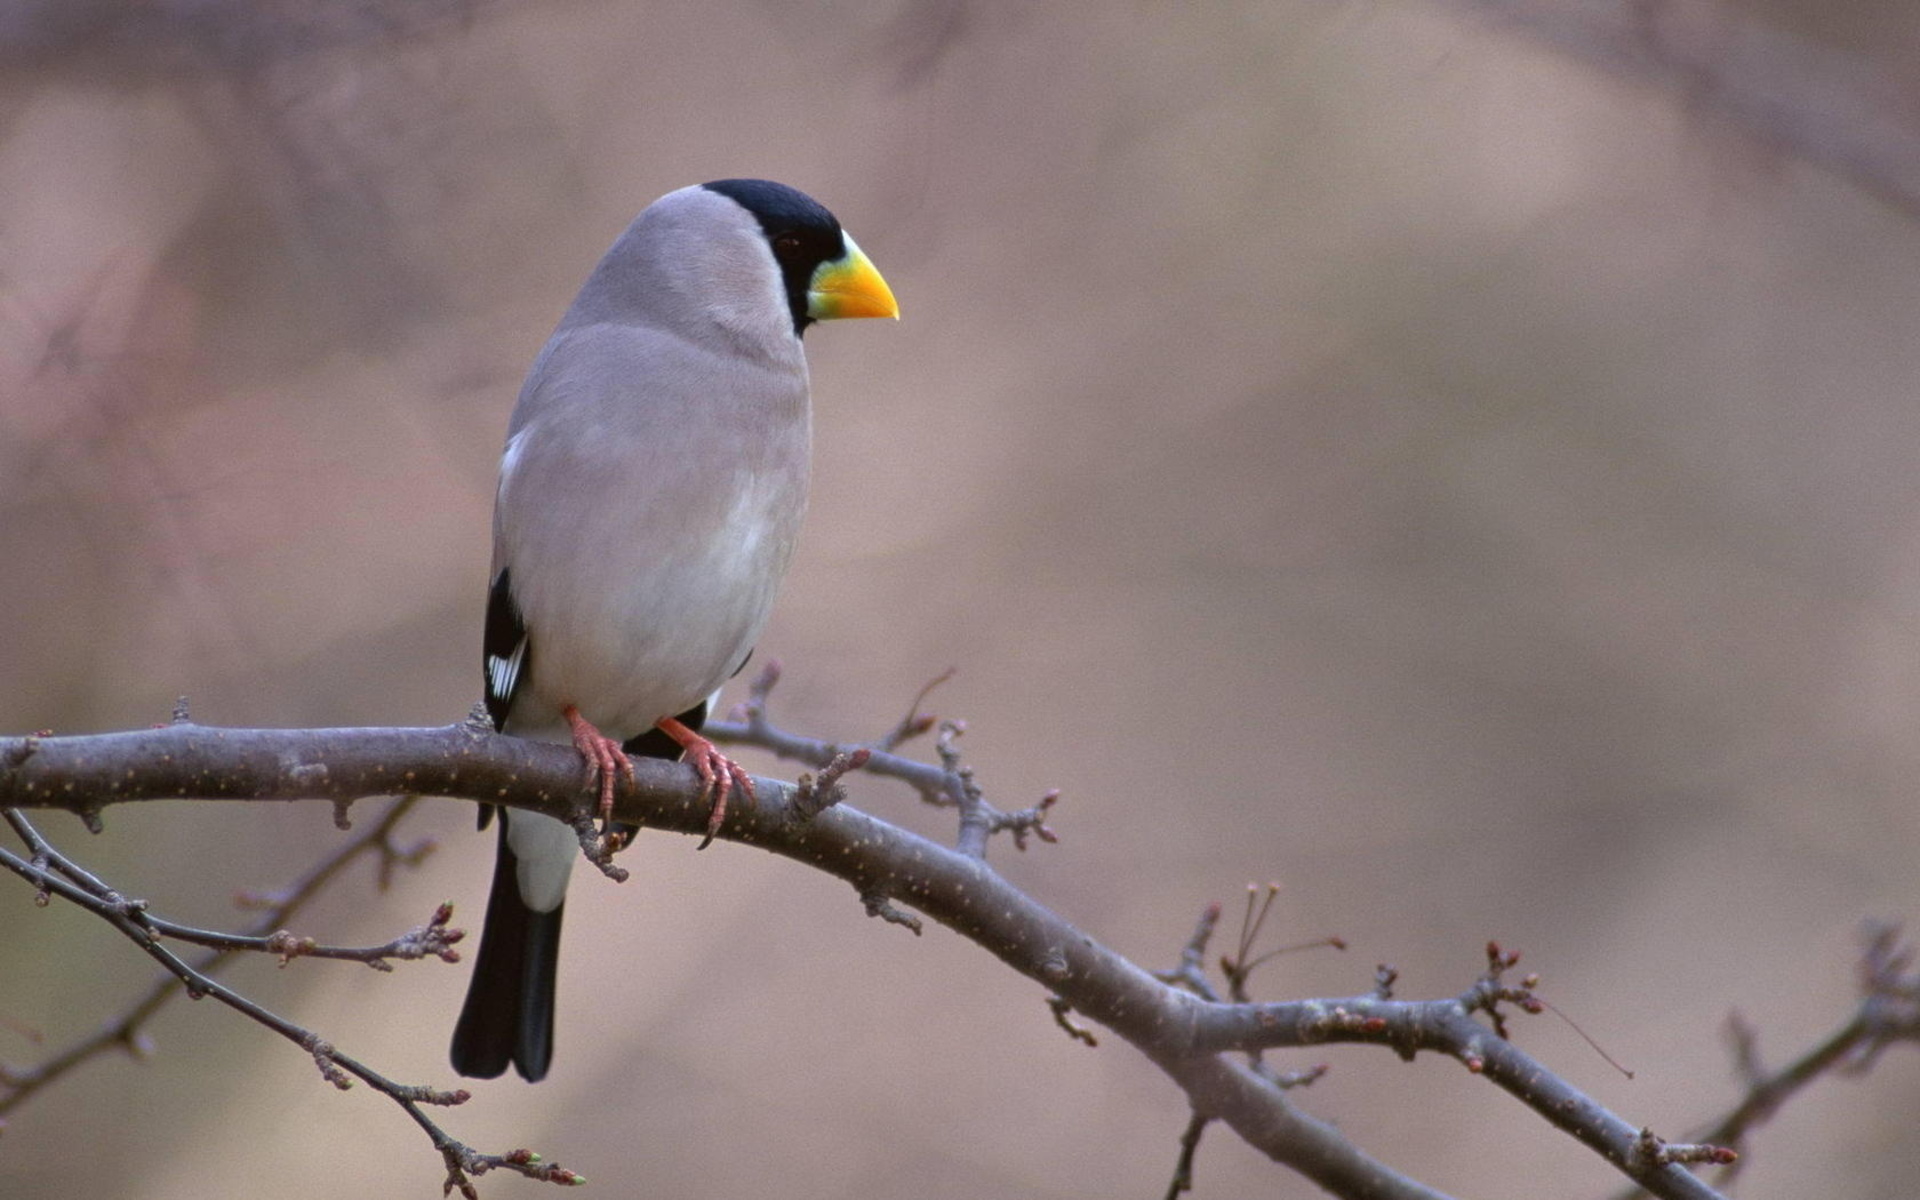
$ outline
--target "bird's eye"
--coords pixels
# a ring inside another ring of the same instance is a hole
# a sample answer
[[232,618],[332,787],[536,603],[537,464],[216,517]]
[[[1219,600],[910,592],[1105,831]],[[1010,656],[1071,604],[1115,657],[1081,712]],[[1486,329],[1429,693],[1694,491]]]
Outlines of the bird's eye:
[[785,256],[796,253],[801,248],[801,238],[795,233],[784,233],[774,237],[773,244],[775,250],[778,255]]

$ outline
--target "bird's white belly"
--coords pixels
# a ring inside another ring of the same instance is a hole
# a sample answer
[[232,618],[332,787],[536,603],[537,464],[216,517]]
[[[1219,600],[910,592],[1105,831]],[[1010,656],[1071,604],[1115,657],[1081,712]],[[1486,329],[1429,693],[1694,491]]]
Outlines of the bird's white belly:
[[[570,638],[542,657],[537,639],[533,684],[540,699],[553,710],[576,703],[588,719],[611,736],[629,737],[652,726],[659,718],[683,713],[715,691],[748,654],[771,609],[772,593],[746,595],[696,587],[653,587],[647,597],[630,596],[628,605],[616,603],[623,597],[580,597],[580,611],[593,613],[585,636]],[[659,601],[674,601],[678,612],[699,611],[697,626],[679,616],[660,617]],[[763,588],[748,584],[749,590],[758,594]]]
[[590,543],[601,547],[596,570],[586,572],[534,571],[513,581],[532,646],[530,689],[537,708],[552,713],[571,703],[608,736],[630,737],[651,727],[659,718],[683,713],[711,695],[744,660],[765,625],[789,561],[805,499],[804,482],[735,476],[724,502],[696,507],[686,527],[621,540],[617,522],[595,521]]

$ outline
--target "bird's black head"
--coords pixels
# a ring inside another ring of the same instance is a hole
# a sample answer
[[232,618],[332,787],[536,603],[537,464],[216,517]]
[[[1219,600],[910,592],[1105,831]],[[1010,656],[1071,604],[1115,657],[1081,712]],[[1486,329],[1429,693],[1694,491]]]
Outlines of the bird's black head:
[[839,261],[846,255],[845,240],[838,220],[823,206],[804,193],[785,185],[761,179],[725,179],[701,185],[707,190],[730,198],[752,214],[761,226],[779,266],[797,337],[814,321],[808,314],[808,290],[817,269],[824,263]]

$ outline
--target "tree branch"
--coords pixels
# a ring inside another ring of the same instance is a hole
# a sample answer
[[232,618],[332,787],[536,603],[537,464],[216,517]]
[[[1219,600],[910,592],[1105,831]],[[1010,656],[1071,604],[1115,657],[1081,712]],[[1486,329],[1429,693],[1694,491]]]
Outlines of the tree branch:
[[[394,829],[418,802],[411,796],[391,801],[376,821],[325,857],[304,876],[273,896],[247,898],[262,913],[243,936],[269,938],[351,863],[371,853],[378,861],[378,885],[384,890],[394,863],[418,863],[434,846],[429,840],[403,849],[392,842]],[[0,1068],[0,1118],[29,1099],[38,1090],[86,1062],[108,1051],[121,1050],[143,1057],[148,1048],[140,1031],[151,1017],[182,991],[173,974],[163,974],[143,996],[98,1030],[27,1069]],[[192,962],[193,970],[206,975],[218,971],[238,950],[227,946]],[[29,850],[35,850],[37,844],[29,839]]]
[[[470,1178],[494,1170],[510,1170],[539,1181],[566,1184],[584,1183],[580,1175],[522,1149],[500,1155],[482,1154],[451,1137],[423,1111],[426,1106],[457,1106],[471,1099],[467,1090],[446,1091],[399,1084],[343,1052],[313,1032],[270,1011],[183,960],[158,940],[179,926],[149,916],[145,902],[124,897],[55,849],[17,810],[6,810],[6,819],[31,850],[31,860],[0,846],[0,866],[35,884],[41,898],[54,894],[98,916],[144,951],[181,982],[190,998],[210,997],[285,1038],[310,1055],[324,1080],[345,1091],[356,1077],[393,1101],[425,1132],[447,1166],[446,1191],[458,1189],[471,1200],[477,1196]],[[245,944],[253,939],[229,938],[220,950],[279,949]]]
[[[1277,1004],[1216,1003],[1163,982],[1100,944],[1005,882],[978,854],[950,850],[842,804],[803,820],[793,809],[794,785],[757,779],[760,803],[730,811],[721,835],[807,864],[846,880],[870,908],[899,900],[963,934],[1085,1016],[1111,1029],[1154,1061],[1188,1093],[1196,1112],[1224,1122],[1257,1148],[1342,1197],[1432,1197],[1439,1195],[1363,1153],[1336,1129],[1298,1110],[1258,1065],[1234,1061],[1227,1052],[1339,1042],[1387,1045],[1406,1057],[1424,1048],[1452,1055],[1603,1155],[1637,1184],[1661,1197],[1706,1197],[1716,1194],[1678,1164],[1647,1160],[1638,1128],[1603,1109],[1473,1018],[1525,993],[1500,983],[1495,970],[1458,998],[1400,1003],[1377,996]],[[165,798],[349,800],[365,793],[433,794],[503,804],[569,819],[585,805],[576,755],[567,747],[495,735],[471,723],[431,729],[260,730],[211,728],[182,722],[156,729],[89,736],[0,740],[0,807],[57,807],[97,822],[110,804]],[[707,814],[691,767],[645,759],[636,761],[636,784],[616,798],[615,819],[693,835],[704,834]],[[935,771],[954,782],[958,764],[944,761]]]
[[[1770,1072],[1760,1063],[1757,1032],[1736,1014],[1728,1021],[1737,1066],[1748,1087],[1745,1093],[1723,1116],[1690,1135],[1714,1146],[1739,1150],[1753,1132],[1803,1089],[1826,1076],[1866,1071],[1891,1044],[1920,1042],[1920,977],[1911,948],[1900,940],[1900,928],[1888,922],[1865,922],[1859,971],[1862,996],[1858,1009],[1840,1027],[1779,1069]],[[1717,1161],[1724,1168],[1717,1181],[1723,1186],[1730,1185],[1744,1159]],[[1633,1187],[1620,1195],[1625,1200],[1645,1194]]]

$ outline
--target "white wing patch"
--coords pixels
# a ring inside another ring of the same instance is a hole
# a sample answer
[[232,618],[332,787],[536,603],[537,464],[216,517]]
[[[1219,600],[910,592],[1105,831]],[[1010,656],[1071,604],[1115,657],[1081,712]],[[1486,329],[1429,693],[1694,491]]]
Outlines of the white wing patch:
[[512,697],[525,659],[529,639],[523,637],[518,642],[510,655],[503,657],[496,655],[487,655],[486,664],[487,680],[490,694],[496,698],[505,699]]
[[503,453],[500,472],[500,486],[503,491],[509,478],[515,473],[529,430],[523,428],[509,439]]

